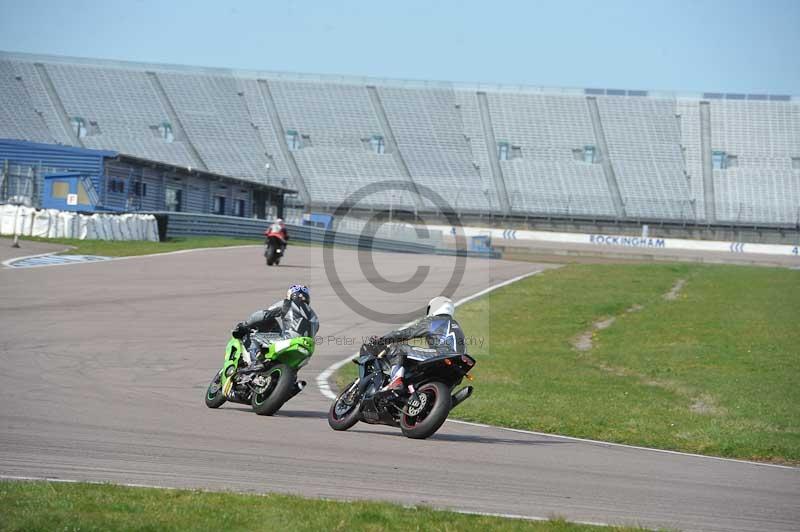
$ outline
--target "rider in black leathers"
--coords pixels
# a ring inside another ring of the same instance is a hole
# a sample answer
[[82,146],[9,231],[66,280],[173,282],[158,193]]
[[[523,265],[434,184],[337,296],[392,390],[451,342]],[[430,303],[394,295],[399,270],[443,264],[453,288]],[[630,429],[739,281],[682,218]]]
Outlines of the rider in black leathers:
[[[407,357],[423,359],[432,356],[444,353],[453,353],[466,354],[466,343],[464,334],[459,324],[453,317],[455,308],[452,300],[444,296],[440,296],[432,299],[429,303],[426,316],[410,325],[386,334],[381,337],[373,337],[369,343],[373,348],[386,348],[392,367],[389,383],[380,390],[385,391],[403,389],[404,364]],[[402,342],[417,338],[425,340],[429,349],[415,347]]]

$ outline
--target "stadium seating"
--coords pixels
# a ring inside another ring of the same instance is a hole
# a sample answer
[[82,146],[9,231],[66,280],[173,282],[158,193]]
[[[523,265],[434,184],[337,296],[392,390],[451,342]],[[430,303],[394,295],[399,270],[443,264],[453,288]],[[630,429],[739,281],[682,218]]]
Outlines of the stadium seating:
[[[500,209],[491,178],[487,179],[478,172],[470,146],[465,137],[462,119],[456,106],[455,92],[451,89],[404,88],[380,87],[379,92],[388,120],[391,125],[399,148],[414,181],[435,191],[456,210],[473,210],[488,211]],[[476,148],[485,152],[485,144]]]
[[169,121],[167,112],[162,108],[146,73],[124,69],[101,68],[90,66],[53,63],[43,66],[69,119],[82,118],[85,136],[80,136],[80,141],[86,148],[111,149],[144,158],[186,166],[194,165],[182,142],[166,143],[160,138],[159,125]]
[[[334,207],[353,192],[371,183],[391,181],[431,188],[457,210],[474,213],[544,216],[616,217],[693,222],[796,224],[800,221],[800,105],[795,97],[717,94],[679,95],[603,89],[546,89],[526,87],[492,87],[234,71],[35,56],[0,52],[0,136],[114,150],[141,157],[299,189],[307,206]],[[365,198],[364,207],[427,208],[433,205],[405,191],[383,191]],[[703,167],[703,143],[708,138],[713,155],[713,169]],[[710,138],[703,135],[703,120],[709,115]],[[709,202],[704,194],[713,187],[714,195]]]
[[[717,211],[719,220],[738,222],[756,222],[768,220],[778,223],[796,224],[800,218],[800,169],[792,169],[792,157],[800,157],[800,107],[795,103],[780,101],[753,101],[710,99],[711,117],[711,134],[713,150],[725,153],[726,161],[721,168],[714,168],[714,180],[718,203]],[[735,167],[729,160],[731,156],[735,157]]]
[[157,72],[157,77],[170,101],[185,132],[208,170],[237,177],[244,177],[264,183],[266,174],[267,153],[250,117],[243,93],[236,79],[231,76],[206,75],[183,73]]
[[[596,144],[584,96],[570,95],[498,92],[487,95],[497,142],[508,142],[513,147],[510,159],[500,163],[514,212],[543,212],[558,214],[614,216],[614,208],[600,165],[576,159],[575,152]],[[513,146],[520,146],[520,158],[514,158]]]
[[36,113],[36,108],[30,100],[21,81],[16,79],[16,74],[10,62],[0,60],[0,138],[14,138],[44,142],[50,142],[54,140],[42,118]]
[[[335,206],[351,193],[368,184],[379,181],[406,181],[392,154],[372,152],[368,141],[374,136],[383,136],[381,127],[365,86],[339,83],[311,82],[278,80],[268,82],[285,134],[295,133],[296,138],[291,152],[315,202]],[[412,208],[413,200],[406,191],[383,191],[364,198],[364,206],[394,205]]]
[[609,153],[616,174],[627,216],[673,219],[695,218],[693,213],[689,213],[685,208],[690,202],[690,194],[680,147],[680,131],[676,117],[675,100],[645,97],[598,96],[598,106],[608,145]]

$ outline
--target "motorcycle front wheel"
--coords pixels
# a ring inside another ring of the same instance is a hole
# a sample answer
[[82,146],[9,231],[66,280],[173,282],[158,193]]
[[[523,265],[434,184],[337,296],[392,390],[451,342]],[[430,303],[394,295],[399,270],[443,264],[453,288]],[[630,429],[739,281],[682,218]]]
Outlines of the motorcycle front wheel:
[[359,420],[361,405],[360,398],[358,392],[358,381],[354,380],[351,384],[347,386],[344,390],[336,399],[329,409],[328,418],[329,426],[334,430],[339,431],[343,431],[347,430],[356,424]]
[[435,381],[424,384],[416,390],[419,400],[416,404],[407,403],[400,419],[400,426],[403,433],[406,437],[414,439],[425,439],[434,434],[446,420],[451,408],[451,397],[449,388],[443,383]]
[[226,398],[222,391],[221,380],[221,371],[214,376],[206,391],[205,398],[205,403],[207,407],[214,409],[219,407],[226,402]]
[[268,246],[265,252],[266,262],[266,264],[270,266],[274,264],[276,261],[276,254],[275,249],[272,245],[268,245]]

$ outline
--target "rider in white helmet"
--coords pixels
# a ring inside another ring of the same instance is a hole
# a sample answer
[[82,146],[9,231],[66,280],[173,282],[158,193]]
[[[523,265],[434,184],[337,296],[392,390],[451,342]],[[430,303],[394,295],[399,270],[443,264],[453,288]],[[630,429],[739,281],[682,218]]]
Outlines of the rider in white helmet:
[[[463,332],[459,324],[453,317],[455,307],[453,302],[450,298],[443,296],[438,296],[429,301],[426,316],[409,325],[378,338],[371,339],[370,343],[379,346],[389,346],[389,358],[393,365],[389,382],[381,391],[403,389],[404,365],[406,356],[418,354],[424,357],[431,356],[430,349],[434,349],[439,353],[444,352],[466,354],[466,344]],[[418,338],[425,338],[428,349],[423,355],[419,349],[402,342]]]

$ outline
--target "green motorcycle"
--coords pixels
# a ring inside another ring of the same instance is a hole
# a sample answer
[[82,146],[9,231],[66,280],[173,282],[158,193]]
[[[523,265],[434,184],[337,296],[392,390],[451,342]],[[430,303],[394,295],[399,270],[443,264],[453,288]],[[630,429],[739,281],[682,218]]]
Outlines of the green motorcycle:
[[284,403],[302,390],[306,383],[297,379],[297,371],[308,363],[314,351],[315,341],[310,337],[301,337],[282,339],[273,333],[264,333],[252,332],[250,336],[250,342],[255,342],[260,347],[256,363],[248,366],[242,356],[246,349],[242,340],[232,337],[225,350],[225,359],[222,369],[215,375],[206,391],[205,402],[209,408],[218,408],[227,401],[251,405],[254,412],[259,415],[272,415],[280,409]]

